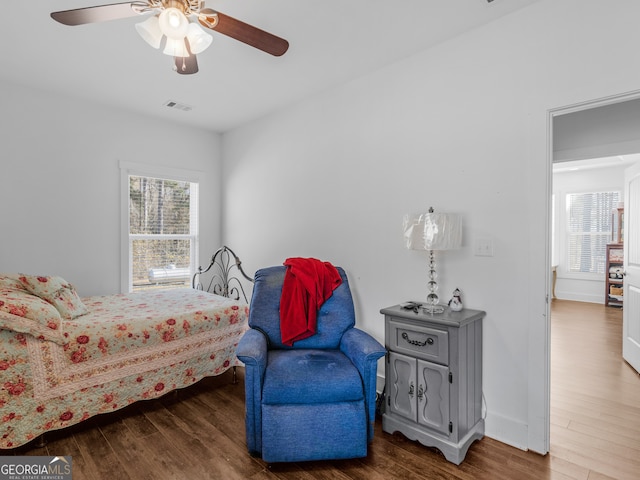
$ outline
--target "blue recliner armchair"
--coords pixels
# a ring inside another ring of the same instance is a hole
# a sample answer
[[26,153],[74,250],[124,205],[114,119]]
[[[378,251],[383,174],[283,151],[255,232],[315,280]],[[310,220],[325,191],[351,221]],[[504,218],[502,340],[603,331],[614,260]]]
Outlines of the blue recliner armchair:
[[345,272],[338,267],[343,282],[322,306],[318,313],[316,334],[289,347],[281,343],[279,305],[286,268],[282,265],[256,271],[249,318],[249,328],[237,346],[237,356],[245,365],[246,427],[246,439],[249,452],[269,463],[365,457],[374,432],[377,360],[385,354],[385,348],[367,333],[354,327],[355,317],[352,298]]

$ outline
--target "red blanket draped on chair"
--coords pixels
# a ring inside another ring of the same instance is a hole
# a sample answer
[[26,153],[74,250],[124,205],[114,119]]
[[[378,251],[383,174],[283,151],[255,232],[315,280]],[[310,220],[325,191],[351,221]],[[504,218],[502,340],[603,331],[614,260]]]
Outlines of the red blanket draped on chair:
[[314,258],[289,258],[284,263],[287,268],[283,284],[280,306],[280,313],[281,335],[283,344],[292,346],[294,342],[314,335],[316,330],[317,311],[326,300],[331,297],[333,290],[339,286],[342,282],[339,272],[331,263],[318,260]]

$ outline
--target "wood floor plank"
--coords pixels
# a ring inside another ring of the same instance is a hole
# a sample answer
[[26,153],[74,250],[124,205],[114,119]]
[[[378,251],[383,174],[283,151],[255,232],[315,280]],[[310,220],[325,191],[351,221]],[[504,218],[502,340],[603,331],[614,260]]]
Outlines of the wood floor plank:
[[74,466],[72,474],[74,480],[83,479],[89,480],[94,479],[119,478],[117,479],[127,480],[131,478],[120,462],[118,458],[103,435],[100,429],[100,422],[105,420],[99,416],[95,418],[94,426],[90,428],[86,425],[87,428],[79,429],[74,434],[80,453],[81,458],[86,469],[81,476],[76,472],[77,468]]
[[[133,434],[136,438],[141,439],[157,433],[159,431],[151,421],[144,415],[140,411],[139,405],[135,404],[117,412],[118,417],[122,420],[124,424]],[[149,403],[152,404],[156,402],[152,401]]]
[[635,472],[637,479],[637,473],[640,472],[640,456],[637,456],[637,449],[630,447],[622,446],[618,444],[613,444],[601,438],[569,431],[552,427],[552,433],[558,441],[564,448],[590,457],[589,463],[584,465],[589,465],[595,462],[602,466],[604,472],[611,471],[612,467],[621,473],[628,473]]
[[589,437],[599,438],[613,445],[617,445],[621,448],[630,448],[630,455],[637,453],[640,449],[640,437],[639,432],[632,427],[621,425],[615,425],[605,419],[601,419],[597,422],[592,422],[572,421],[567,429],[571,431],[583,434]]
[[73,434],[53,435],[43,449],[47,452],[38,453],[38,449],[34,449],[33,455],[66,456],[71,456],[72,460],[72,474],[74,479],[78,480],[91,478],[89,475],[90,468],[84,458]]
[[196,456],[209,472],[218,472],[220,478],[244,480],[258,472],[262,468],[251,458],[247,461],[245,445],[239,445],[218,429],[216,424],[208,421],[209,416],[202,414],[207,410],[202,408],[196,408],[195,398],[190,398],[191,402],[177,401],[164,404],[167,410],[177,418],[181,419],[180,428],[186,436],[191,438],[196,447],[191,453]]
[[103,435],[121,464],[131,478],[146,480],[153,480],[163,473],[158,470],[158,466],[154,459],[153,452],[146,446],[151,443],[155,443],[157,437],[160,435],[159,432],[146,436],[145,441],[141,442],[139,437],[133,432],[126,427],[123,420],[117,419],[118,420],[102,425],[100,429]]
[[143,413],[155,426],[161,434],[154,441],[156,454],[155,460],[161,467],[161,471],[169,478],[215,478],[210,475],[218,473],[209,471],[197,457],[197,453],[201,453],[203,449],[198,440],[185,434],[185,422],[164,408],[160,400],[153,405],[147,405],[143,401],[141,408]]

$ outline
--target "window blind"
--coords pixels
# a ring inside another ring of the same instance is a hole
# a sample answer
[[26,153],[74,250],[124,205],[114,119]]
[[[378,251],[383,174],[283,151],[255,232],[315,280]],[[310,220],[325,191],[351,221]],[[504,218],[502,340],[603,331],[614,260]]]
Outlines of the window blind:
[[620,196],[620,192],[593,192],[589,193],[576,193],[567,195],[567,225],[568,271],[574,273],[587,273],[604,274],[606,261],[606,244],[610,242],[613,218],[612,211],[617,206]]

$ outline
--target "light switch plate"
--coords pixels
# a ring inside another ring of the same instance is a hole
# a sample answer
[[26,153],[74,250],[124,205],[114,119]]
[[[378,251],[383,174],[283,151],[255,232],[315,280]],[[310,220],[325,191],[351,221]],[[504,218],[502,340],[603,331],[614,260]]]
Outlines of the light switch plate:
[[474,247],[474,256],[479,256],[494,257],[494,251],[493,240],[490,238],[479,238],[475,240]]

